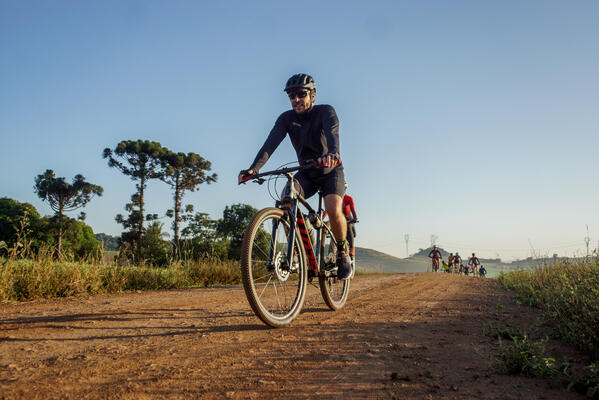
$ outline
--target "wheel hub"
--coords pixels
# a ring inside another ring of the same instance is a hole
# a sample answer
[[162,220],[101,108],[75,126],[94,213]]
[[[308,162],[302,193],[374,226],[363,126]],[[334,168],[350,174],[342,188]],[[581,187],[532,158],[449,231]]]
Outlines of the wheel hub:
[[290,273],[289,268],[287,264],[286,258],[282,252],[278,252],[275,256],[274,263],[274,272],[276,276],[279,281],[286,281],[289,277]]

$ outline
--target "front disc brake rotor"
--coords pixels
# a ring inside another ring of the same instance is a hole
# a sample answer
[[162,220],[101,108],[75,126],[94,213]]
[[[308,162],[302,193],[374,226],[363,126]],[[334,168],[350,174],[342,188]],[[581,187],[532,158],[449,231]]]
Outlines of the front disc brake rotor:
[[286,258],[282,252],[277,252],[275,257],[274,262],[275,273],[279,281],[286,281],[288,278],[290,273]]

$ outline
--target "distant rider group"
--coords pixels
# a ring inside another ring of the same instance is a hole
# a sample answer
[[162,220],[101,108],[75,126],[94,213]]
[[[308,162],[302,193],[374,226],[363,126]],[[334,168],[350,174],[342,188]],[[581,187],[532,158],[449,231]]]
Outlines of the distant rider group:
[[433,272],[437,272],[440,270],[448,273],[470,275],[470,274],[476,277],[486,277],[486,269],[481,265],[480,260],[473,252],[472,255],[468,260],[467,264],[464,264],[462,259],[458,252],[449,254],[447,261],[443,260],[440,250],[435,245],[428,255],[432,260],[432,268]]

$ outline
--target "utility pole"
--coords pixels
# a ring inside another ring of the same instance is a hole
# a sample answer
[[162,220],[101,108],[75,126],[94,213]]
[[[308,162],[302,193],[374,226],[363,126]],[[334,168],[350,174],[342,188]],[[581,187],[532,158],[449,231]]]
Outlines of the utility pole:
[[436,243],[437,239],[438,241],[438,236],[437,236],[433,234],[431,234],[430,237],[431,247],[433,247]]
[[409,238],[409,234],[405,234],[404,237],[406,245],[406,257],[410,256],[409,255],[408,246]]
[[534,260],[536,257],[536,252],[530,239],[528,239],[528,242],[531,249],[531,260]]
[[588,257],[590,255],[589,250],[590,237],[589,236],[589,230],[588,225],[586,225],[587,235],[584,239],[586,244],[586,256]]

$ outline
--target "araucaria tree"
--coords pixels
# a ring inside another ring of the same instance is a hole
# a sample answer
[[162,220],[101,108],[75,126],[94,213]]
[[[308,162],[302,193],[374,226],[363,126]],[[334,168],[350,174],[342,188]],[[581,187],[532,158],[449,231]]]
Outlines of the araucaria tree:
[[46,170],[44,174],[38,175],[35,179],[35,191],[42,200],[48,201],[58,220],[58,256],[62,258],[62,240],[64,225],[64,213],[80,208],[84,207],[91,199],[95,195],[101,196],[104,189],[100,186],[86,182],[84,176],[80,174],[76,175],[71,183],[66,182],[64,177],[56,178],[55,173],[51,170]]
[[[179,246],[179,237],[180,223],[182,219],[181,213],[182,203],[182,199],[185,191],[195,191],[199,184],[215,182],[217,178],[216,173],[209,175],[207,173],[211,168],[211,163],[203,158],[199,155],[191,152],[186,154],[181,152],[177,153],[168,151],[163,154],[162,161],[163,172],[159,178],[169,185],[173,190],[174,209],[168,211],[167,215],[174,216],[173,225],[174,238],[173,242],[176,254],[179,255],[180,251]],[[187,205],[187,212],[193,211],[193,206]]]
[[142,245],[142,241],[144,229],[143,225],[144,219],[153,219],[152,215],[144,216],[144,193],[149,179],[155,179],[161,177],[161,158],[169,151],[158,142],[137,140],[138,141],[128,140],[119,143],[114,150],[107,148],[103,150],[103,158],[108,159],[108,166],[116,168],[132,180],[138,182],[136,185],[137,192],[132,195],[132,203],[127,204],[126,209],[131,213],[126,220],[121,214],[117,215],[116,220],[126,228],[130,228],[130,233],[136,240],[136,252],[138,259],[141,258]]

